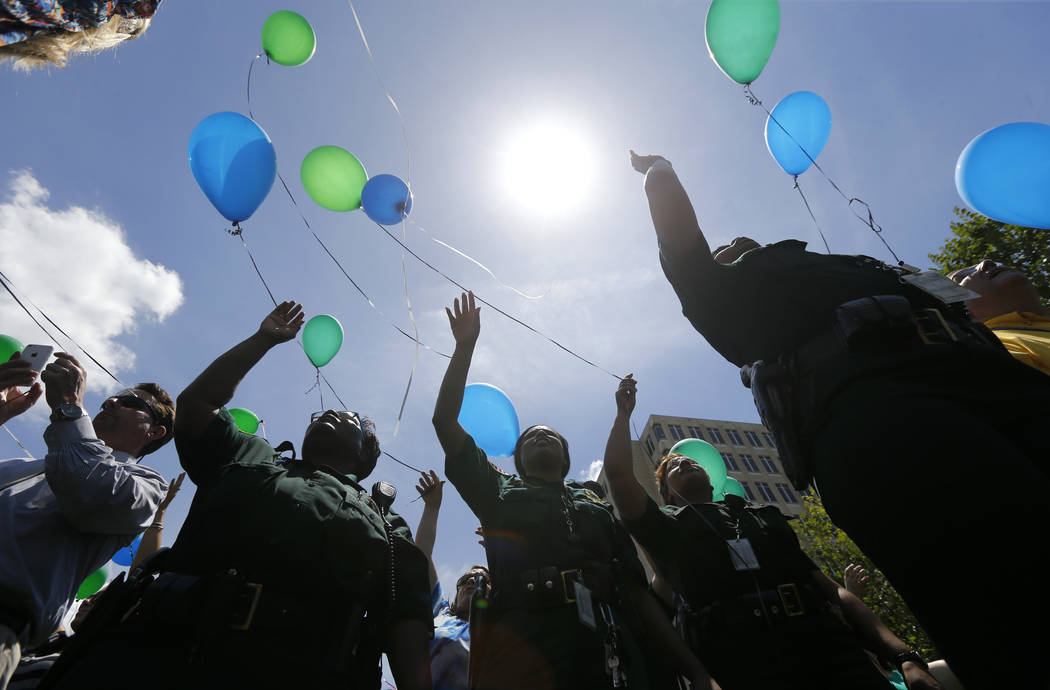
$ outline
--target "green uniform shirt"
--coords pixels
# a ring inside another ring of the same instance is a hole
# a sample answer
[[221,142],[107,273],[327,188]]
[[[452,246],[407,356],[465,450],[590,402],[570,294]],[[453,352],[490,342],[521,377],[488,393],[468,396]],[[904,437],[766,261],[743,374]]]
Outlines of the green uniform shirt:
[[833,327],[835,308],[848,301],[874,295],[901,295],[907,297],[914,308],[943,307],[941,303],[921,290],[901,281],[896,271],[878,261],[864,257],[819,254],[805,251],[806,243],[796,240],[786,240],[749,251],[730,265],[717,264],[701,247],[679,256],[661,249],[661,263],[666,276],[680,299],[684,314],[715,350],[732,363],[741,366],[763,359],[769,360],[796,348],[819,331]]
[[[234,568],[250,581],[298,592],[309,602],[362,602],[370,612],[388,615],[387,620],[411,619],[431,622],[427,558],[414,545],[408,526],[398,514],[388,511],[393,543],[396,597],[390,606],[390,548],[382,518],[368,492],[344,474],[304,461],[283,461],[264,439],[238,431],[230,414],[223,408],[200,437],[192,440],[176,433],[175,442],[182,465],[197,488],[188,516],[172,549],[170,569],[191,574],[212,574]],[[333,610],[319,611],[319,618],[330,617]]]
[[642,517],[626,522],[627,528],[652,557],[658,568],[693,608],[697,610],[715,601],[755,592],[755,577],[763,589],[771,589],[785,582],[810,584],[816,566],[801,549],[797,537],[785,518],[776,507],[768,506],[754,508],[739,506],[741,536],[749,540],[760,566],[758,570],[739,571],[734,568],[726,540],[738,538],[733,524],[737,513],[726,502],[695,504],[690,507],[658,506],[649,498]]

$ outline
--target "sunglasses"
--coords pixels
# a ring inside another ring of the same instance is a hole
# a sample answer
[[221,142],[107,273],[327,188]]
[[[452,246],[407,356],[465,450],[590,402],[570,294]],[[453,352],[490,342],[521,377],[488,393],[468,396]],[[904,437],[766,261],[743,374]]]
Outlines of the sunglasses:
[[471,574],[465,575],[458,580],[456,584],[456,588],[458,589],[468,584],[470,584],[476,587],[478,583],[478,579],[482,576],[479,574],[475,573]]
[[115,396],[111,396],[108,400],[112,400],[122,407],[129,409],[146,412],[152,418],[154,422],[158,421],[157,413],[151,405],[143,399],[132,393],[122,393]]
[[[360,417],[355,411],[341,410],[331,410],[335,415],[344,420],[351,421],[356,421],[357,426],[362,427]],[[321,417],[329,411],[322,411],[320,412],[315,412],[311,414],[311,423],[316,422]]]

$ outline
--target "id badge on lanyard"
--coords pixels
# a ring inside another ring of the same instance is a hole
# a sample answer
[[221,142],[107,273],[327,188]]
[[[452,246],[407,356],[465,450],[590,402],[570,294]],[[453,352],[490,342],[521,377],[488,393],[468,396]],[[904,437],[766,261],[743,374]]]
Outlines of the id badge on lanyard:
[[753,548],[748,538],[738,538],[734,539],[728,539],[727,544],[731,558],[732,563],[736,571],[755,570],[760,569],[760,565]]
[[902,280],[916,287],[946,304],[951,304],[979,298],[979,294],[960,285],[940,273],[932,271],[923,271],[923,272],[901,276]]

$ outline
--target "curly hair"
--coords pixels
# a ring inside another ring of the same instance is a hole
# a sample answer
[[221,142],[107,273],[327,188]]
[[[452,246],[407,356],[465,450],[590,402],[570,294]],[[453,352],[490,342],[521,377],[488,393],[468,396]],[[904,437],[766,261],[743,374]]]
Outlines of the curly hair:
[[668,467],[671,461],[677,458],[683,457],[692,460],[682,453],[667,453],[661,460],[655,472],[655,479],[661,496],[665,503],[670,503],[667,482]]
[[138,38],[148,27],[152,19],[143,17],[130,18],[116,15],[98,27],[88,27],[81,31],[70,31],[56,29],[40,32],[23,41],[0,46],[0,60],[14,59],[14,69],[25,71],[49,65],[65,67],[71,54],[97,52],[111,48],[127,40]]

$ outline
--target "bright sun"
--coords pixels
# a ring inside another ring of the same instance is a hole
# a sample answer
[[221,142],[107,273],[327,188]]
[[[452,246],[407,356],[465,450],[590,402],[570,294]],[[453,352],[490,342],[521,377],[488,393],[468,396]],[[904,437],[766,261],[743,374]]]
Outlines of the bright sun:
[[589,142],[581,129],[552,118],[533,122],[512,135],[503,153],[502,176],[508,195],[523,207],[547,218],[566,215],[582,206],[588,199],[594,176],[595,158]]

